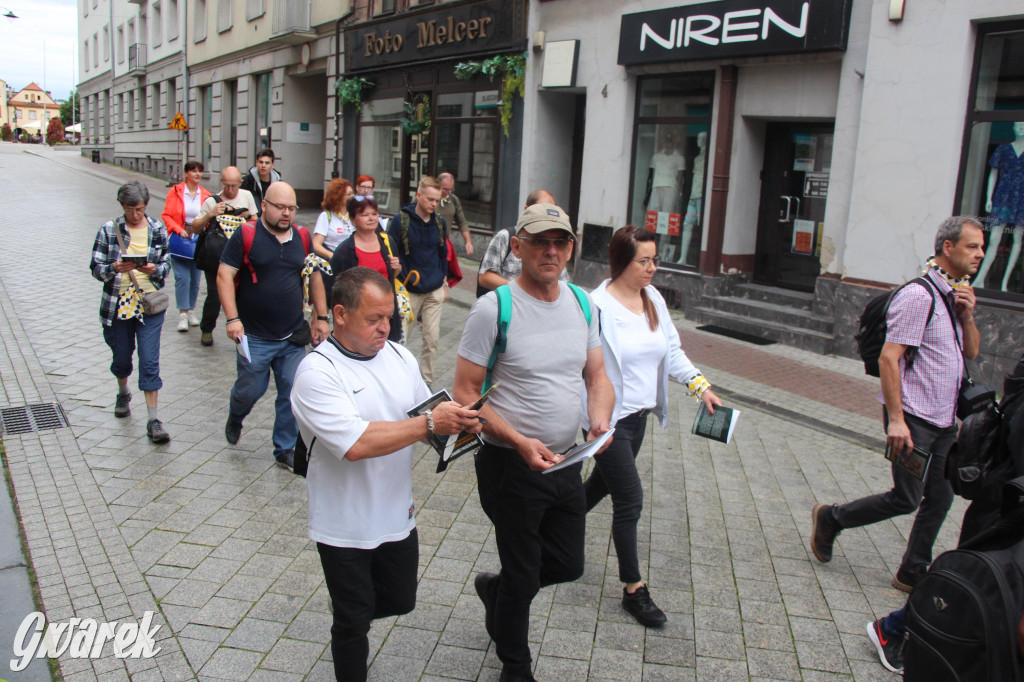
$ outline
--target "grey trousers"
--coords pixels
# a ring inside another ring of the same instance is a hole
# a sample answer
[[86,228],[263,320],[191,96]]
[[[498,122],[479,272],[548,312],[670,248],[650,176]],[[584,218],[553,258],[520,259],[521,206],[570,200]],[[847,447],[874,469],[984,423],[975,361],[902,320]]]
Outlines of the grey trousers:
[[[861,498],[833,508],[833,519],[843,528],[860,527],[918,510],[900,567],[903,572],[912,574],[926,569],[932,561],[932,547],[953,500],[953,492],[944,474],[946,457],[957,436],[957,426],[941,428],[910,414],[904,414],[915,447],[925,449],[933,454],[924,482],[894,464],[892,466],[893,488],[887,492]],[[887,429],[888,417],[884,412],[884,423]]]

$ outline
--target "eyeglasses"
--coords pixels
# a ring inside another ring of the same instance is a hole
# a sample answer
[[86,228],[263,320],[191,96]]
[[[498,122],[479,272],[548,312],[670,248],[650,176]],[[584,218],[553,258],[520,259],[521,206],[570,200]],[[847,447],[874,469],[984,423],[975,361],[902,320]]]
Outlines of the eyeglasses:
[[222,183],[222,187],[225,189],[235,189],[240,188],[240,184],[236,183],[232,184]]
[[645,270],[649,265],[653,264],[656,268],[660,265],[661,259],[657,256],[652,257],[647,257],[637,260],[632,261],[642,266]]
[[372,192],[374,187],[373,185],[369,184],[360,184],[362,185],[357,185],[357,189],[363,192]]
[[563,250],[572,244],[574,240],[570,238],[553,238],[533,237],[517,236],[517,239],[531,243],[533,247],[544,250],[552,246],[559,250]]
[[145,214],[146,210],[146,206],[140,207],[135,207],[123,206],[123,210],[126,215],[131,214],[140,215]]
[[294,213],[299,210],[299,206],[295,205],[288,205],[280,204],[264,199],[264,202],[270,205],[283,212],[290,213]]

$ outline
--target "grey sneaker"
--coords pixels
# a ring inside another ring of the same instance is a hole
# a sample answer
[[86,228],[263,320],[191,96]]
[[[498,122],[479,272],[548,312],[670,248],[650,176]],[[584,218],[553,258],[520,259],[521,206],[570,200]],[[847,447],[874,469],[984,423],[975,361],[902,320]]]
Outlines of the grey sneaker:
[[148,420],[147,427],[147,435],[153,443],[165,443],[170,441],[171,437],[164,429],[159,419]]
[[294,472],[294,453],[292,450],[288,450],[279,455],[275,455],[276,465],[290,472]]
[[131,392],[127,393],[119,393],[116,397],[114,412],[115,417],[120,418],[124,418],[130,416],[131,412],[130,408]]

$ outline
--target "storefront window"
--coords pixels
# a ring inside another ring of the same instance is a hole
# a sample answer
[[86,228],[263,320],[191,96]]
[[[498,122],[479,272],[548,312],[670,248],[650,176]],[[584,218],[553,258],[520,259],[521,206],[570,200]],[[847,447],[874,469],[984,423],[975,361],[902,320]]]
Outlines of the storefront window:
[[402,169],[402,150],[403,134],[398,124],[402,109],[403,100],[399,97],[369,101],[362,107],[360,119],[359,144],[359,162],[355,174],[373,176],[376,181],[374,193],[381,212],[391,214],[397,213],[403,198],[400,188]]
[[437,98],[437,119],[434,126],[436,173],[448,172],[453,174],[456,180],[454,193],[459,197],[468,221],[472,226],[489,230],[493,230],[498,133],[496,116],[498,97],[497,91],[441,93]]
[[968,115],[968,131],[960,187],[960,213],[982,216],[986,231],[985,257],[973,283],[976,288],[986,289],[990,293],[1024,294],[1024,259],[1022,255],[1024,239],[1024,27],[1018,24],[1009,30],[1005,27],[991,27],[981,32],[975,67],[974,105]]
[[713,82],[713,73],[644,78],[639,81],[629,217],[630,222],[658,234],[658,251],[664,266],[694,268],[698,266],[701,243],[706,181],[706,168]]

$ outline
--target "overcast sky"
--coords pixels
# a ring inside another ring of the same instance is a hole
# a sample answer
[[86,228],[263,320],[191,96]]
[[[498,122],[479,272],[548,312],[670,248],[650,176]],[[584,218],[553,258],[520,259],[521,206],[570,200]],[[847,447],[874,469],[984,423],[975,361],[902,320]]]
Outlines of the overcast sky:
[[[55,99],[66,99],[77,81],[77,33],[76,0],[0,0],[0,16],[11,11],[20,18],[11,20],[0,17],[0,77],[16,92],[32,82],[49,91]],[[45,80],[43,67],[44,38],[45,42]]]

